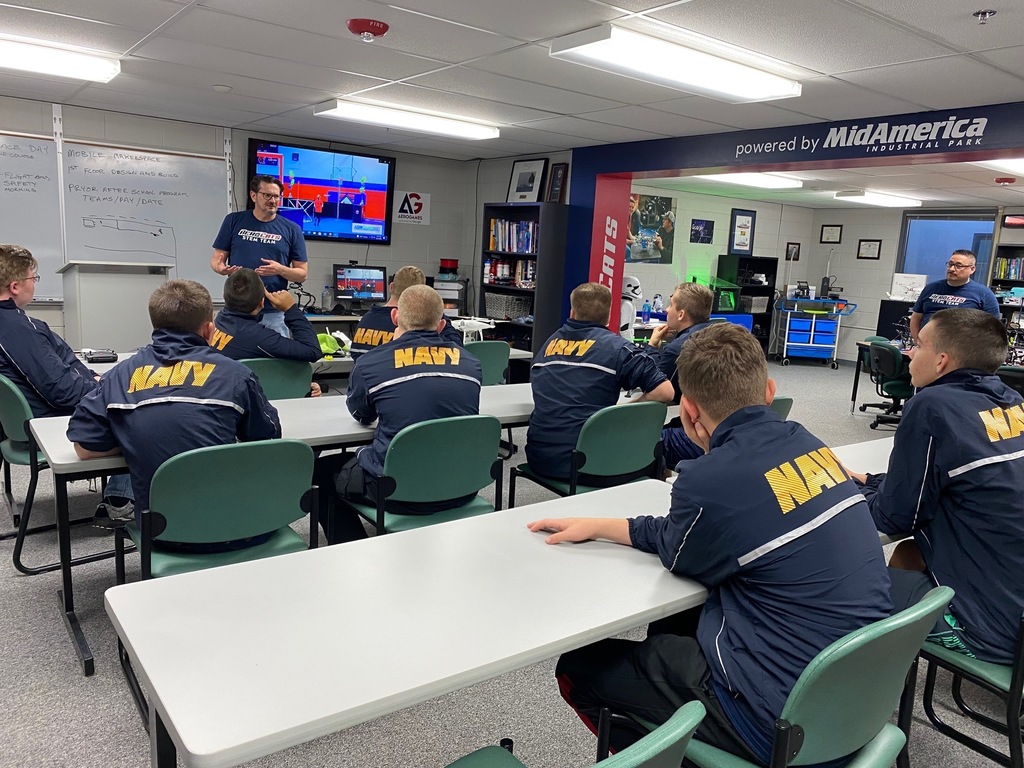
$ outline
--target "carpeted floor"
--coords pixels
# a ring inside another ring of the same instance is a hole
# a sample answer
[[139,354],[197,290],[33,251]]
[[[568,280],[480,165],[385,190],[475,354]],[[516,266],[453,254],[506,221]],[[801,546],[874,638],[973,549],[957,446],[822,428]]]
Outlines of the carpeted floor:
[[[12,540],[0,544],[0,720],[3,726],[0,766],[123,768],[149,765],[149,742],[117,664],[115,635],[102,606],[102,592],[114,584],[113,562],[107,560],[74,569],[77,611],[96,658],[96,676],[83,678],[57,605],[58,572],[25,578],[11,567]],[[437,768],[480,746],[511,736],[516,742],[516,754],[531,768],[581,768],[593,763],[594,739],[559,698],[552,675],[554,659],[248,764],[280,767],[331,766],[358,768]],[[769,370],[779,383],[779,392],[796,398],[790,418],[804,424],[830,445],[842,445],[891,434],[892,428],[869,429],[870,415],[848,413],[852,367],[834,371],[813,362],[797,361],[787,368],[772,363]],[[912,766],[983,766],[989,762],[931,730],[918,706],[911,755]],[[108,548],[111,534],[87,525],[74,529],[75,554]],[[30,537],[24,556],[26,562],[43,562],[56,557],[55,536],[46,533]],[[90,515],[99,497],[80,481],[71,487],[73,514]],[[52,483],[44,473],[33,518],[43,523],[53,505]],[[526,482],[516,491],[521,505],[549,498],[549,494]],[[23,498],[28,474],[15,468],[14,486],[17,498]],[[862,377],[860,401],[875,400],[868,377]],[[387,664],[386,660],[374,658],[368,637],[366,664]],[[513,432],[520,446],[525,440],[525,430]],[[302,638],[296,637],[295,652],[302,653]],[[11,522],[0,509],[2,524]],[[129,579],[137,578],[137,571],[129,570]],[[642,628],[629,636],[643,637]],[[991,704],[981,697],[978,706]]]

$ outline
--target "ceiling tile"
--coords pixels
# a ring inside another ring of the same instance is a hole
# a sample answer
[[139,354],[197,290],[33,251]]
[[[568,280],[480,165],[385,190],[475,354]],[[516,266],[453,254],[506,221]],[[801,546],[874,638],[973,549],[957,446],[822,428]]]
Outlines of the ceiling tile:
[[595,139],[603,143],[616,143],[638,141],[661,138],[662,136],[650,132],[591,122],[573,116],[563,116],[524,123],[525,127],[536,128],[572,136]]
[[402,106],[446,113],[502,125],[554,116],[552,113],[542,110],[522,107],[496,100],[412,85],[404,83],[397,83],[373,89],[360,95],[360,99],[398,106]]
[[0,5],[0,29],[6,35],[12,35],[57,43],[63,45],[88,48],[101,53],[124,54],[144,36],[142,32],[113,24],[96,22],[81,18],[75,18]]
[[579,117],[602,123],[643,130],[666,137],[673,136],[690,136],[731,130],[731,127],[692,118],[680,113],[672,113],[653,108],[630,106],[587,113]]
[[[993,5],[965,3],[961,0],[851,0],[854,4],[870,10],[947,42],[961,51],[976,51],[1017,44],[1024,26],[1024,6],[1020,3],[1000,3]],[[993,7],[998,9],[996,15],[982,26],[972,14],[975,10]]]
[[137,29],[148,29],[156,27],[184,8],[183,2],[170,0],[147,0],[143,3],[136,0],[90,0],[86,3],[81,0],[6,0],[0,15],[2,19],[8,9],[19,8],[36,12],[52,19],[56,16],[61,15],[79,19],[86,19]]
[[885,114],[897,114],[918,111],[925,108],[922,104],[896,98],[849,83],[833,77],[821,77],[802,81],[803,89],[802,95],[797,99],[799,111],[829,121],[846,120]]
[[209,107],[189,101],[176,102],[144,95],[129,94],[111,91],[105,92],[86,87],[79,95],[65,103],[76,106],[138,114],[161,118],[191,122],[199,122],[216,126],[231,127],[237,124],[248,122],[262,116],[250,112],[216,107]]
[[787,99],[772,103],[730,104],[701,96],[689,96],[681,98],[657,102],[646,105],[654,109],[688,117],[695,120],[736,129],[751,129],[811,123],[817,121],[812,117],[782,108],[783,104],[795,109],[801,106],[802,98]]
[[82,81],[38,75],[24,74],[17,74],[12,71],[0,69],[0,94],[5,96],[62,102],[69,98],[76,92],[84,86]]
[[1024,78],[1024,45],[988,51],[983,54],[978,54],[975,58],[1001,68],[1018,76]]

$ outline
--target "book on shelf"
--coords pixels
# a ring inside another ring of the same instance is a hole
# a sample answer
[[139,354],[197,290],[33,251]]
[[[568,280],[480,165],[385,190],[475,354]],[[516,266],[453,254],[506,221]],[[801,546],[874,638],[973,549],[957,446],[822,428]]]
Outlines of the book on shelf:
[[535,253],[536,245],[537,221],[516,221],[493,218],[490,221],[488,250],[514,253],[531,254]]

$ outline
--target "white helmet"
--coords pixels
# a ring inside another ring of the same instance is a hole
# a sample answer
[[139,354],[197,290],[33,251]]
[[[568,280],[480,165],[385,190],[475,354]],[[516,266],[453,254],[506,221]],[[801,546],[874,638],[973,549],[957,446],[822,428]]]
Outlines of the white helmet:
[[641,285],[638,277],[626,275],[623,279],[621,294],[623,298],[634,300],[640,300],[643,298]]

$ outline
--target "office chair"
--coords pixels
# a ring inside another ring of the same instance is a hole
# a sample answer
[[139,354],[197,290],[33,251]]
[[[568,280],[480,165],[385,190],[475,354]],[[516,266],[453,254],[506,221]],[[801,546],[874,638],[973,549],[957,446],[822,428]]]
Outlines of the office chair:
[[267,399],[292,399],[306,397],[311,390],[312,368],[308,362],[275,358],[250,358],[239,360],[255,373]]
[[[858,352],[863,370],[868,371],[870,380],[877,388],[878,384],[878,375],[871,370],[870,351],[870,347],[864,347],[858,346]],[[868,408],[876,408],[886,412],[892,407],[891,401],[877,403],[864,403],[859,406],[860,412],[866,412]],[[875,335],[865,337],[864,341],[868,343],[880,342],[891,343],[887,337]]]
[[[917,604],[887,618],[861,628],[837,640],[814,657],[797,680],[775,724],[769,768],[815,764],[850,756],[849,768],[890,768],[906,745],[910,722],[901,719],[899,727],[888,722],[899,703],[902,716],[906,699],[913,699],[918,650],[933,625],[946,609],[954,593],[949,587],[938,587],[928,592]],[[686,760],[699,768],[756,768],[753,763],[694,739],[686,750]],[[647,731],[651,725],[613,714],[617,722]]]
[[793,405],[793,398],[789,396],[776,396],[768,407],[774,412],[778,414],[783,420],[787,419]]
[[[544,476],[534,471],[526,462],[510,469],[509,494],[509,507],[515,507],[515,486],[517,477],[521,476],[563,497],[591,491],[601,487],[626,483],[645,478],[660,478],[663,470],[661,434],[665,424],[667,407],[664,403],[647,401],[638,403],[616,404],[602,409],[591,415],[583,425],[571,454],[570,476],[566,481]],[[588,478],[601,478],[601,485],[586,485]]]
[[[465,342],[465,349],[470,352],[480,360],[482,368],[482,386],[498,385],[507,383],[508,377],[510,346],[505,342],[498,340],[483,340]],[[507,440],[502,440],[500,444],[500,454],[502,459],[508,459],[517,452],[518,446],[513,442],[512,433],[512,427],[507,427]]]
[[[695,700],[684,705],[667,721],[630,746],[615,755],[599,761],[593,768],[679,768],[688,744],[705,715],[705,706]],[[476,751],[450,764],[447,768],[525,768],[524,764],[512,755],[510,743],[508,748],[489,746]]]
[[1024,397],[1024,368],[1020,367],[1004,365],[999,368],[996,373],[999,378],[1008,386],[1012,388]]
[[[376,476],[377,498],[375,503],[339,498],[335,502],[352,510],[375,525],[377,535],[411,529],[491,512],[501,508],[502,480],[502,462],[497,457],[501,431],[500,422],[494,416],[476,415],[435,419],[408,426],[392,439],[385,455],[383,474]],[[402,514],[402,503],[437,503],[471,496],[471,500],[455,508],[424,514]],[[476,494],[492,482],[496,484],[494,505]],[[440,445],[444,447],[444,471],[439,471],[437,460]]]
[[911,383],[909,370],[900,350],[887,342],[872,342],[869,352],[870,356],[870,369],[876,378],[876,392],[891,401],[891,405],[885,412],[878,414],[870,425],[870,429],[875,429],[881,424],[898,424],[903,402],[914,394],[914,388]]

